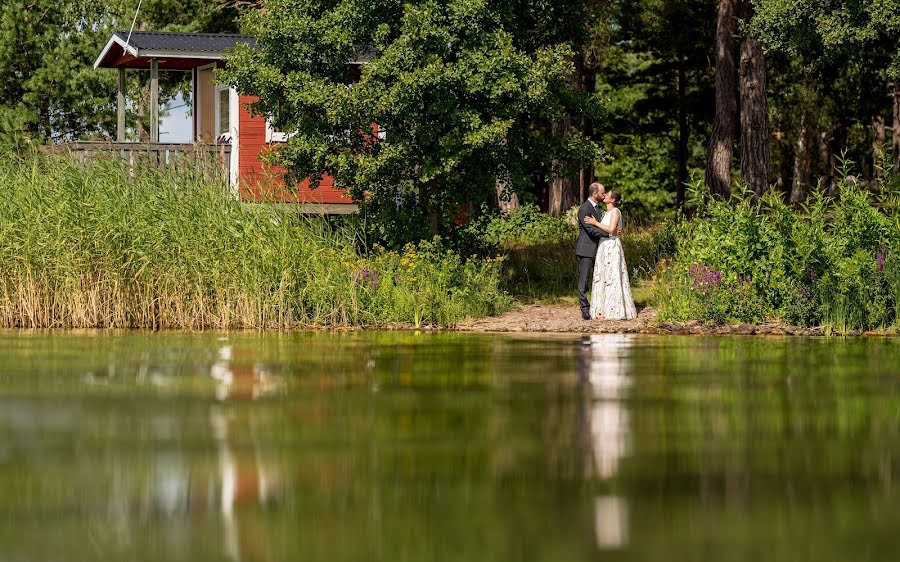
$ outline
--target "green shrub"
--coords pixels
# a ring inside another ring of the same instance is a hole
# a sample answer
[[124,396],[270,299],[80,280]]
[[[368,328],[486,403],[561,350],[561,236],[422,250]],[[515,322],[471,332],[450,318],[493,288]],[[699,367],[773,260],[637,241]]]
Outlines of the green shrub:
[[493,216],[483,211],[481,221],[469,225],[485,243],[506,249],[519,246],[569,241],[573,241],[578,234],[577,222],[566,217],[555,217],[541,212],[537,206],[526,204],[507,212],[503,212]]
[[355,262],[352,276],[363,319],[370,322],[412,322],[416,325],[427,322],[443,326],[451,325],[468,316],[486,316],[502,312],[511,305],[511,298],[500,289],[500,267],[503,259],[464,260],[458,253],[444,248],[439,237],[429,241],[423,241],[417,245],[407,244],[402,251],[392,251],[377,247],[368,257],[362,257]]
[[502,276],[505,290],[518,297],[528,300],[551,298],[574,295],[577,277],[577,264],[574,239],[562,241],[524,245],[518,245],[501,250],[504,260]]
[[[839,181],[839,198],[830,199],[818,191],[804,207],[795,210],[773,193],[757,202],[738,194],[729,201],[720,201],[701,195],[703,213],[684,225],[677,239],[675,255],[655,278],[655,294],[662,319],[675,320],[699,319],[708,322],[757,322],[764,319],[779,320],[807,326],[821,324],[840,332],[883,327],[898,322],[900,303],[900,265],[894,254],[900,246],[900,216],[897,195],[883,183],[879,197],[846,177]],[[716,285],[698,291],[698,280],[711,271],[718,275]]]

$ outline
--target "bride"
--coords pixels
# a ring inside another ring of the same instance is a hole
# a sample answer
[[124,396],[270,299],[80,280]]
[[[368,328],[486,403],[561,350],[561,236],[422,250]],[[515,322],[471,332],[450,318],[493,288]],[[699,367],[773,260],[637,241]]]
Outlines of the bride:
[[619,207],[621,200],[621,195],[618,191],[612,190],[606,193],[602,201],[606,204],[607,211],[599,222],[592,217],[585,218],[586,222],[601,229],[610,234],[609,238],[603,238],[599,245],[595,263],[591,293],[591,305],[590,310],[591,318],[605,320],[633,320],[637,315],[631,292],[629,279],[621,241],[615,234],[618,228],[624,225]]

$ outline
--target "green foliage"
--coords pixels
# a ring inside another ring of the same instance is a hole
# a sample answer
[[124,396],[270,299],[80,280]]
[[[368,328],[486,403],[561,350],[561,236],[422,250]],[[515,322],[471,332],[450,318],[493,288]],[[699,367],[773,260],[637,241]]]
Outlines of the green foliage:
[[572,296],[575,290],[577,275],[577,265],[574,249],[574,240],[519,245],[501,250],[504,260],[504,265],[502,273],[503,286],[505,290],[519,299],[527,301],[546,300]]
[[577,225],[565,217],[555,217],[541,212],[537,206],[526,204],[507,212],[492,214],[483,213],[479,221],[474,221],[465,227],[476,233],[486,245],[507,248],[530,245],[559,242],[572,242],[577,234]]
[[[502,275],[505,289],[515,296],[527,300],[539,300],[573,295],[577,266],[574,250],[577,233],[575,210],[562,217],[553,217],[540,212],[537,207],[526,205],[494,216],[486,215],[466,226],[465,231],[468,238],[475,240],[474,245],[497,253],[504,257]],[[642,228],[627,228],[622,238],[631,278],[636,281],[649,277],[655,270],[659,259],[672,253],[677,222],[664,225]]]
[[631,224],[646,225],[672,218],[675,199],[675,180],[677,176],[676,163],[672,156],[674,144],[670,139],[638,134],[625,134],[625,129],[618,129],[605,136],[604,146],[609,155],[607,159],[597,164],[595,173],[601,178],[607,188],[620,191],[627,206],[626,220]]
[[[313,177],[313,185],[327,173],[365,205],[365,213],[375,224],[390,225],[377,233],[393,247],[432,231],[454,235],[461,216],[496,200],[497,181],[514,191],[532,186],[531,173],[536,169],[563,171],[567,164],[593,160],[599,152],[593,141],[574,129],[563,135],[550,135],[547,124],[571,111],[597,116],[596,99],[572,89],[572,42],[589,20],[581,2],[529,2],[469,0],[386,2],[273,0],[247,18],[247,28],[258,36],[258,49],[238,48],[222,77],[243,92],[261,97],[253,109],[268,116],[279,128],[295,132],[287,144],[270,156],[287,167],[289,179]],[[361,50],[374,50],[374,59],[359,68],[359,80],[355,80],[349,67]],[[373,136],[373,123],[384,136],[376,142]]]
[[[601,143],[608,158],[597,163],[596,174],[610,188],[621,191],[628,207],[628,217],[632,224],[650,224],[672,217],[680,182],[686,182],[692,170],[702,170],[705,164],[705,152],[713,106],[709,62],[712,57],[717,3],[713,0],[688,0],[676,2],[657,0],[617,0],[610,3],[609,40],[599,56],[597,92],[604,100],[609,123],[601,133]],[[680,147],[683,142],[684,155],[680,155]]]
[[857,58],[864,52],[870,56],[886,57],[890,62],[885,69],[888,76],[900,79],[900,0],[834,1],[825,3],[815,0],[757,0],[752,3],[756,12],[749,28],[769,48],[803,58],[811,65],[819,68]]
[[[753,2],[754,14],[742,31],[759,39],[766,50],[769,90],[779,94],[770,98],[771,130],[782,132],[771,140],[774,170],[787,187],[794,174],[796,147],[804,131],[820,135],[820,141],[831,145],[830,150],[851,158],[868,178],[875,178],[878,164],[873,157],[872,119],[877,116],[891,122],[890,83],[900,78],[900,0],[837,1],[823,2],[812,0],[757,0]],[[816,164],[816,175],[827,179],[834,175],[831,163],[814,149],[808,157]]]
[[900,268],[896,253],[900,245],[900,215],[896,211],[896,194],[885,191],[888,183],[882,184],[882,194],[877,197],[848,176],[839,182],[839,199],[831,199],[818,191],[804,208],[796,211],[772,193],[757,205],[739,194],[729,202],[704,198],[704,213],[686,225],[673,259],[666,263],[656,281],[656,295],[662,318],[676,320],[698,319],[709,322],[757,322],[763,319],[776,319],[807,326],[823,324],[839,331],[885,327],[900,321]]
[[354,275],[361,311],[372,311],[370,322],[410,322],[417,326],[425,322],[442,326],[453,325],[462,318],[493,315],[503,311],[511,305],[511,299],[500,288],[501,259],[465,260],[456,252],[445,248],[440,239],[436,237],[431,241],[422,241],[418,245],[408,244],[400,251],[390,251],[379,247],[369,256],[358,260]]
[[500,263],[494,260],[464,260],[435,241],[406,249],[402,255],[379,251],[363,257],[356,253],[353,232],[327,229],[324,222],[307,219],[270,205],[245,206],[226,193],[221,179],[209,179],[218,164],[200,160],[174,169],[130,168],[116,160],[95,160],[79,166],[65,157],[35,157],[3,160],[0,167],[0,268],[0,327],[219,328],[287,328],[301,326],[373,325],[396,322],[450,326],[467,316],[495,313],[509,305],[509,299],[499,291]]
[[[131,0],[33,0],[26,2],[0,2],[0,150],[21,149],[23,142],[56,142],[80,138],[113,137],[116,125],[116,73],[107,69],[93,69],[93,63],[112,31],[130,28],[137,3]],[[236,10],[221,7],[213,0],[145,0],[135,28],[165,31],[235,31]],[[130,93],[133,98],[142,96],[145,76],[131,80]]]
[[574,245],[578,227],[570,217],[554,217],[541,212],[535,205],[524,205],[510,211],[500,212],[485,209],[476,220],[469,222],[461,231],[462,238],[468,240],[471,247],[503,256],[502,276],[504,289],[519,298],[528,300],[559,296],[571,293],[574,268]]

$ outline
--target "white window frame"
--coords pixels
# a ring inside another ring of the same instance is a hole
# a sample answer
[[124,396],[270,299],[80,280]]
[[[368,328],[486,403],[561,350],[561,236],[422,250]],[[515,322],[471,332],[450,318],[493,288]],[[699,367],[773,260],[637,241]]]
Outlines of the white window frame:
[[[217,84],[215,87],[214,99],[215,117],[215,136],[217,138],[226,133],[231,135],[234,125],[232,122],[233,115],[231,109],[231,89],[228,85],[222,84]],[[224,108],[228,111],[229,123],[228,130],[224,131],[220,130],[222,113],[221,94],[222,91],[229,91],[229,102],[228,107]]]
[[286,143],[290,135],[285,132],[275,130],[275,129],[270,120],[267,117],[265,121],[266,127],[266,143]]

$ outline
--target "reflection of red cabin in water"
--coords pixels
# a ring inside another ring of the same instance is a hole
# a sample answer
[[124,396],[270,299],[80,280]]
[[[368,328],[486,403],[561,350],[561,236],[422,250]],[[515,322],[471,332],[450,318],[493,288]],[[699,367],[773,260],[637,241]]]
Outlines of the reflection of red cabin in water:
[[[232,191],[242,200],[255,201],[267,199],[296,204],[301,211],[338,214],[354,212],[357,207],[327,175],[316,190],[309,189],[309,181],[302,181],[295,190],[286,189],[279,176],[279,170],[272,169],[263,162],[262,155],[286,141],[286,134],[273,129],[263,116],[251,114],[248,106],[257,98],[240,95],[234,88],[215,82],[215,70],[225,66],[223,55],[238,44],[255,45],[255,37],[247,35],[159,32],[132,32],[117,31],[110,38],[95,62],[95,68],[114,68],[119,70],[117,148],[126,143],[125,108],[125,70],[150,70],[150,143],[141,143],[140,147],[165,153],[159,160],[165,161],[170,153],[178,153],[178,143],[159,143],[159,71],[191,72],[192,143],[186,144],[183,151],[196,144],[203,145],[216,143],[227,156],[226,166]],[[359,65],[364,64],[372,57],[364,51],[350,65],[351,76],[358,76]]]

